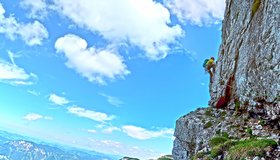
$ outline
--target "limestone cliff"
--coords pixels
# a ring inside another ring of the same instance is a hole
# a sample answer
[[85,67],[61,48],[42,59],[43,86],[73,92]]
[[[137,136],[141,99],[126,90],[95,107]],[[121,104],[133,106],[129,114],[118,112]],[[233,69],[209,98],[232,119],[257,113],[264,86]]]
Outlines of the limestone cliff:
[[[177,120],[174,136],[175,136],[173,151],[173,156],[175,160],[187,160],[199,153],[209,154],[214,147],[209,142],[213,137],[226,135],[226,140],[230,137],[234,139],[229,141],[233,144],[247,143],[246,139],[254,137],[255,139],[268,138],[278,143],[278,147],[271,143],[272,150],[264,149],[257,152],[266,153],[254,157],[261,159],[280,159],[280,146],[279,148],[280,128],[280,0],[226,0],[226,6],[225,15],[222,28],[222,43],[219,50],[218,59],[216,63],[216,71],[210,89],[211,100],[209,102],[210,108],[206,109],[201,109],[184,116]],[[230,154],[228,145],[224,151],[220,151],[217,157],[211,159],[223,159]],[[241,139],[246,141],[236,142]],[[260,142],[251,142],[255,144]],[[232,159],[238,159],[238,156]],[[214,108],[219,106],[219,109]]]
[[[235,109],[236,103],[240,103],[240,106],[256,116],[262,116],[277,121],[279,126],[280,108],[280,0],[228,0],[223,23],[222,36],[222,43],[220,47],[215,75],[213,83],[210,87],[211,89],[211,99],[210,104],[215,106],[220,97],[225,96],[228,101],[227,108],[231,109]],[[230,89],[230,93],[224,93]]]

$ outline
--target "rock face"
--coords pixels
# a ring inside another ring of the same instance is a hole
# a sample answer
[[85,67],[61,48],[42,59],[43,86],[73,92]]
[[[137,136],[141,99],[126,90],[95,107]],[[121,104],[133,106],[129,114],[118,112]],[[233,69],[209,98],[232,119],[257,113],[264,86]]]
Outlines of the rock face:
[[[200,153],[207,153],[212,150],[209,144],[210,139],[215,136],[230,137],[240,140],[241,139],[246,139],[250,137],[264,137],[267,139],[271,139],[276,141],[280,141],[280,131],[272,128],[264,121],[253,118],[247,113],[242,113],[234,111],[229,110],[225,110],[213,108],[201,108],[184,116],[177,120],[176,124],[175,135],[176,139],[174,140],[173,155],[174,160],[187,160],[192,158],[195,154]],[[274,150],[270,153],[270,156],[264,157],[272,159],[280,157],[280,150]]]
[[[267,137],[279,142],[280,134],[279,132],[280,128],[280,0],[226,0],[226,8],[222,31],[222,43],[219,50],[218,59],[216,63],[216,71],[213,78],[213,82],[210,86],[210,91],[211,99],[208,104],[211,106],[211,115],[209,109],[199,109],[184,116],[177,120],[174,136],[175,136],[173,151],[173,156],[175,160],[188,160],[195,154],[201,152],[207,152],[211,149],[208,142],[213,136],[221,134],[224,132],[233,137],[238,138],[245,138],[249,136],[245,129],[250,129],[250,136]],[[280,156],[280,150],[271,152],[270,158]],[[222,109],[215,109],[217,102],[221,102]]]
[[213,83],[210,87],[210,92],[211,98],[210,105],[215,106],[220,97],[224,96],[227,100],[227,109],[236,109],[236,102],[237,104],[256,116],[268,119],[277,122],[279,129],[280,111],[280,0],[227,0],[225,15],[222,32],[222,44],[221,44]]

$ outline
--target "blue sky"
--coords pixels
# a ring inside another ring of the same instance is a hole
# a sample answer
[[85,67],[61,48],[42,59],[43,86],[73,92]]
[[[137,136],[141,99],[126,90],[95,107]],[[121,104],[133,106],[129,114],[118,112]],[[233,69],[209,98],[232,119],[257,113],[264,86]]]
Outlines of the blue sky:
[[0,5],[0,125],[2,129],[38,138],[46,141],[70,145],[89,149],[105,153],[137,157],[144,159],[152,158],[164,154],[171,154],[175,121],[181,116],[199,107],[206,107],[209,99],[208,89],[209,75],[205,74],[202,65],[205,58],[217,55],[221,38],[221,23],[224,11],[224,0],[215,0],[211,1],[203,0],[167,0],[161,1],[143,0],[139,1],[127,0],[90,1],[86,0],[75,1],[69,0],[28,0],[14,1],[2,0]]

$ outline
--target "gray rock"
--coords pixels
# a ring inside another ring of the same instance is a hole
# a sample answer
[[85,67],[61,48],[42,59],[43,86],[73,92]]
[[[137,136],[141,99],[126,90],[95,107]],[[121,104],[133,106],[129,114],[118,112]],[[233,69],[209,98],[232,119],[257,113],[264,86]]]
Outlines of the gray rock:
[[213,131],[204,130],[203,120],[196,118],[196,115],[192,114],[192,113],[188,115],[180,118],[181,119],[178,119],[176,123],[176,127],[174,135],[177,138],[174,140],[173,155],[174,159],[184,159],[186,160],[191,157],[195,153],[204,148],[203,142],[207,141],[212,135],[213,137]]
[[177,137],[174,141],[173,149],[172,154],[174,159],[177,160],[186,160],[190,159],[188,157],[188,151],[182,146],[184,146],[184,142],[179,140]]
[[256,127],[255,125],[255,129],[260,130],[263,128],[261,125],[257,125]]
[[261,132],[258,130],[252,130],[252,135],[259,136]]
[[[220,47],[216,69],[216,72],[210,90],[211,100],[209,103],[214,106],[221,95],[225,95],[225,90],[227,87],[231,89],[230,101],[228,107],[230,109],[234,109],[234,100],[236,99],[240,101],[242,106],[247,107],[248,111],[255,113],[259,116],[267,116],[274,120],[280,120],[280,35],[280,0],[272,0],[262,1],[257,11],[252,16],[252,8],[254,0],[226,0],[226,6],[225,17],[223,22],[222,37],[222,43]],[[233,75],[234,79],[230,86],[227,86],[229,80]]]
[[[259,125],[254,120],[248,123],[248,119],[255,118],[265,120],[266,124],[277,130],[280,130],[280,0],[262,0],[260,5],[253,14],[252,7],[255,0],[226,0],[226,8],[222,31],[222,42],[220,46],[216,68],[216,72],[213,78],[213,82],[210,86],[210,93],[211,99],[209,102],[210,106],[215,106],[221,96],[228,96],[227,111],[218,110],[214,108],[206,109],[200,109],[178,119],[176,123],[174,146],[172,151],[174,160],[187,160],[200,151],[204,150],[208,151],[210,148],[208,143],[211,138],[216,135],[225,132],[230,136],[242,139],[246,135],[245,128],[252,128],[252,134],[263,137],[266,136],[278,140],[279,136]],[[243,111],[243,116],[235,118],[238,114],[233,114],[235,109]],[[228,95],[225,94],[226,89],[231,91]],[[255,156],[255,160],[264,158]],[[241,104],[237,108],[238,101]]]
[[261,158],[257,156],[258,157],[254,157],[253,160],[261,160]]

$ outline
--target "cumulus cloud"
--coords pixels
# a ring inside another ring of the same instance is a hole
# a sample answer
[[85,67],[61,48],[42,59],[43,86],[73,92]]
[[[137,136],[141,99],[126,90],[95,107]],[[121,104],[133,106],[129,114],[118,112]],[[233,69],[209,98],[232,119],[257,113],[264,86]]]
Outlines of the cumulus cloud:
[[93,82],[93,81],[103,85],[106,84],[105,78],[106,79],[114,80],[118,77],[124,78],[123,77],[130,73],[123,61],[122,57],[118,55],[111,49],[105,49],[103,50],[92,47],[88,48],[87,43],[85,40],[75,35],[69,34],[56,40],[55,47],[58,53],[64,53],[67,59],[66,65],[70,68],[75,70],[84,77],[86,77],[89,81]]
[[55,94],[51,94],[49,97],[49,101],[53,103],[53,104],[60,105],[60,106],[65,105],[69,103],[69,100],[64,97],[59,96]]
[[139,127],[131,125],[127,125],[122,127],[122,131],[128,135],[129,136],[133,138],[135,138],[141,140],[145,140],[153,138],[162,137],[171,137],[173,135],[174,131],[174,130],[170,128],[166,128],[159,130],[156,131],[148,130],[144,128]]
[[23,0],[20,2],[20,6],[25,9],[29,11],[28,16],[28,17],[32,18],[36,18],[40,19],[46,17],[48,12],[47,13],[48,5],[46,2],[46,0]]
[[175,43],[177,38],[183,36],[183,29],[178,25],[171,26],[170,14],[167,8],[165,8],[162,4],[152,0],[141,0],[137,1],[133,0],[117,0],[95,1],[81,0],[77,1],[61,0],[56,0],[55,4],[59,12],[70,19],[79,26],[87,29],[95,33],[98,33],[106,39],[116,44],[122,42],[136,46],[145,51],[145,56],[153,60],[157,60],[166,57],[170,49],[169,44]]
[[14,40],[18,37],[20,37],[27,45],[32,46],[37,45],[41,45],[43,40],[47,38],[48,38],[48,32],[44,25],[39,22],[40,21],[35,21],[32,23],[23,23],[19,22],[12,16],[6,17],[4,16],[5,12],[5,10],[0,2],[0,33],[2,33],[6,35],[6,37],[12,40]]
[[114,119],[115,117],[116,116],[110,115],[108,115],[105,113],[98,112],[90,110],[87,110],[83,108],[79,107],[68,107],[68,112],[73,114],[79,117],[87,118],[95,121],[100,122],[110,121]]
[[22,118],[28,121],[35,121],[41,119],[49,120],[53,120],[53,118],[49,116],[45,116],[38,114],[34,113],[30,113],[28,114]]
[[191,22],[192,24],[199,25],[199,26],[212,24],[219,23],[223,18],[225,7],[225,0],[173,0],[164,0],[164,4],[178,17],[180,21],[184,23],[187,21]]
[[14,63],[10,63],[1,59],[0,60],[0,81],[6,83],[8,83],[12,85],[30,85],[34,84],[34,83],[37,78],[37,76],[33,73],[28,73],[22,68],[21,68]]

